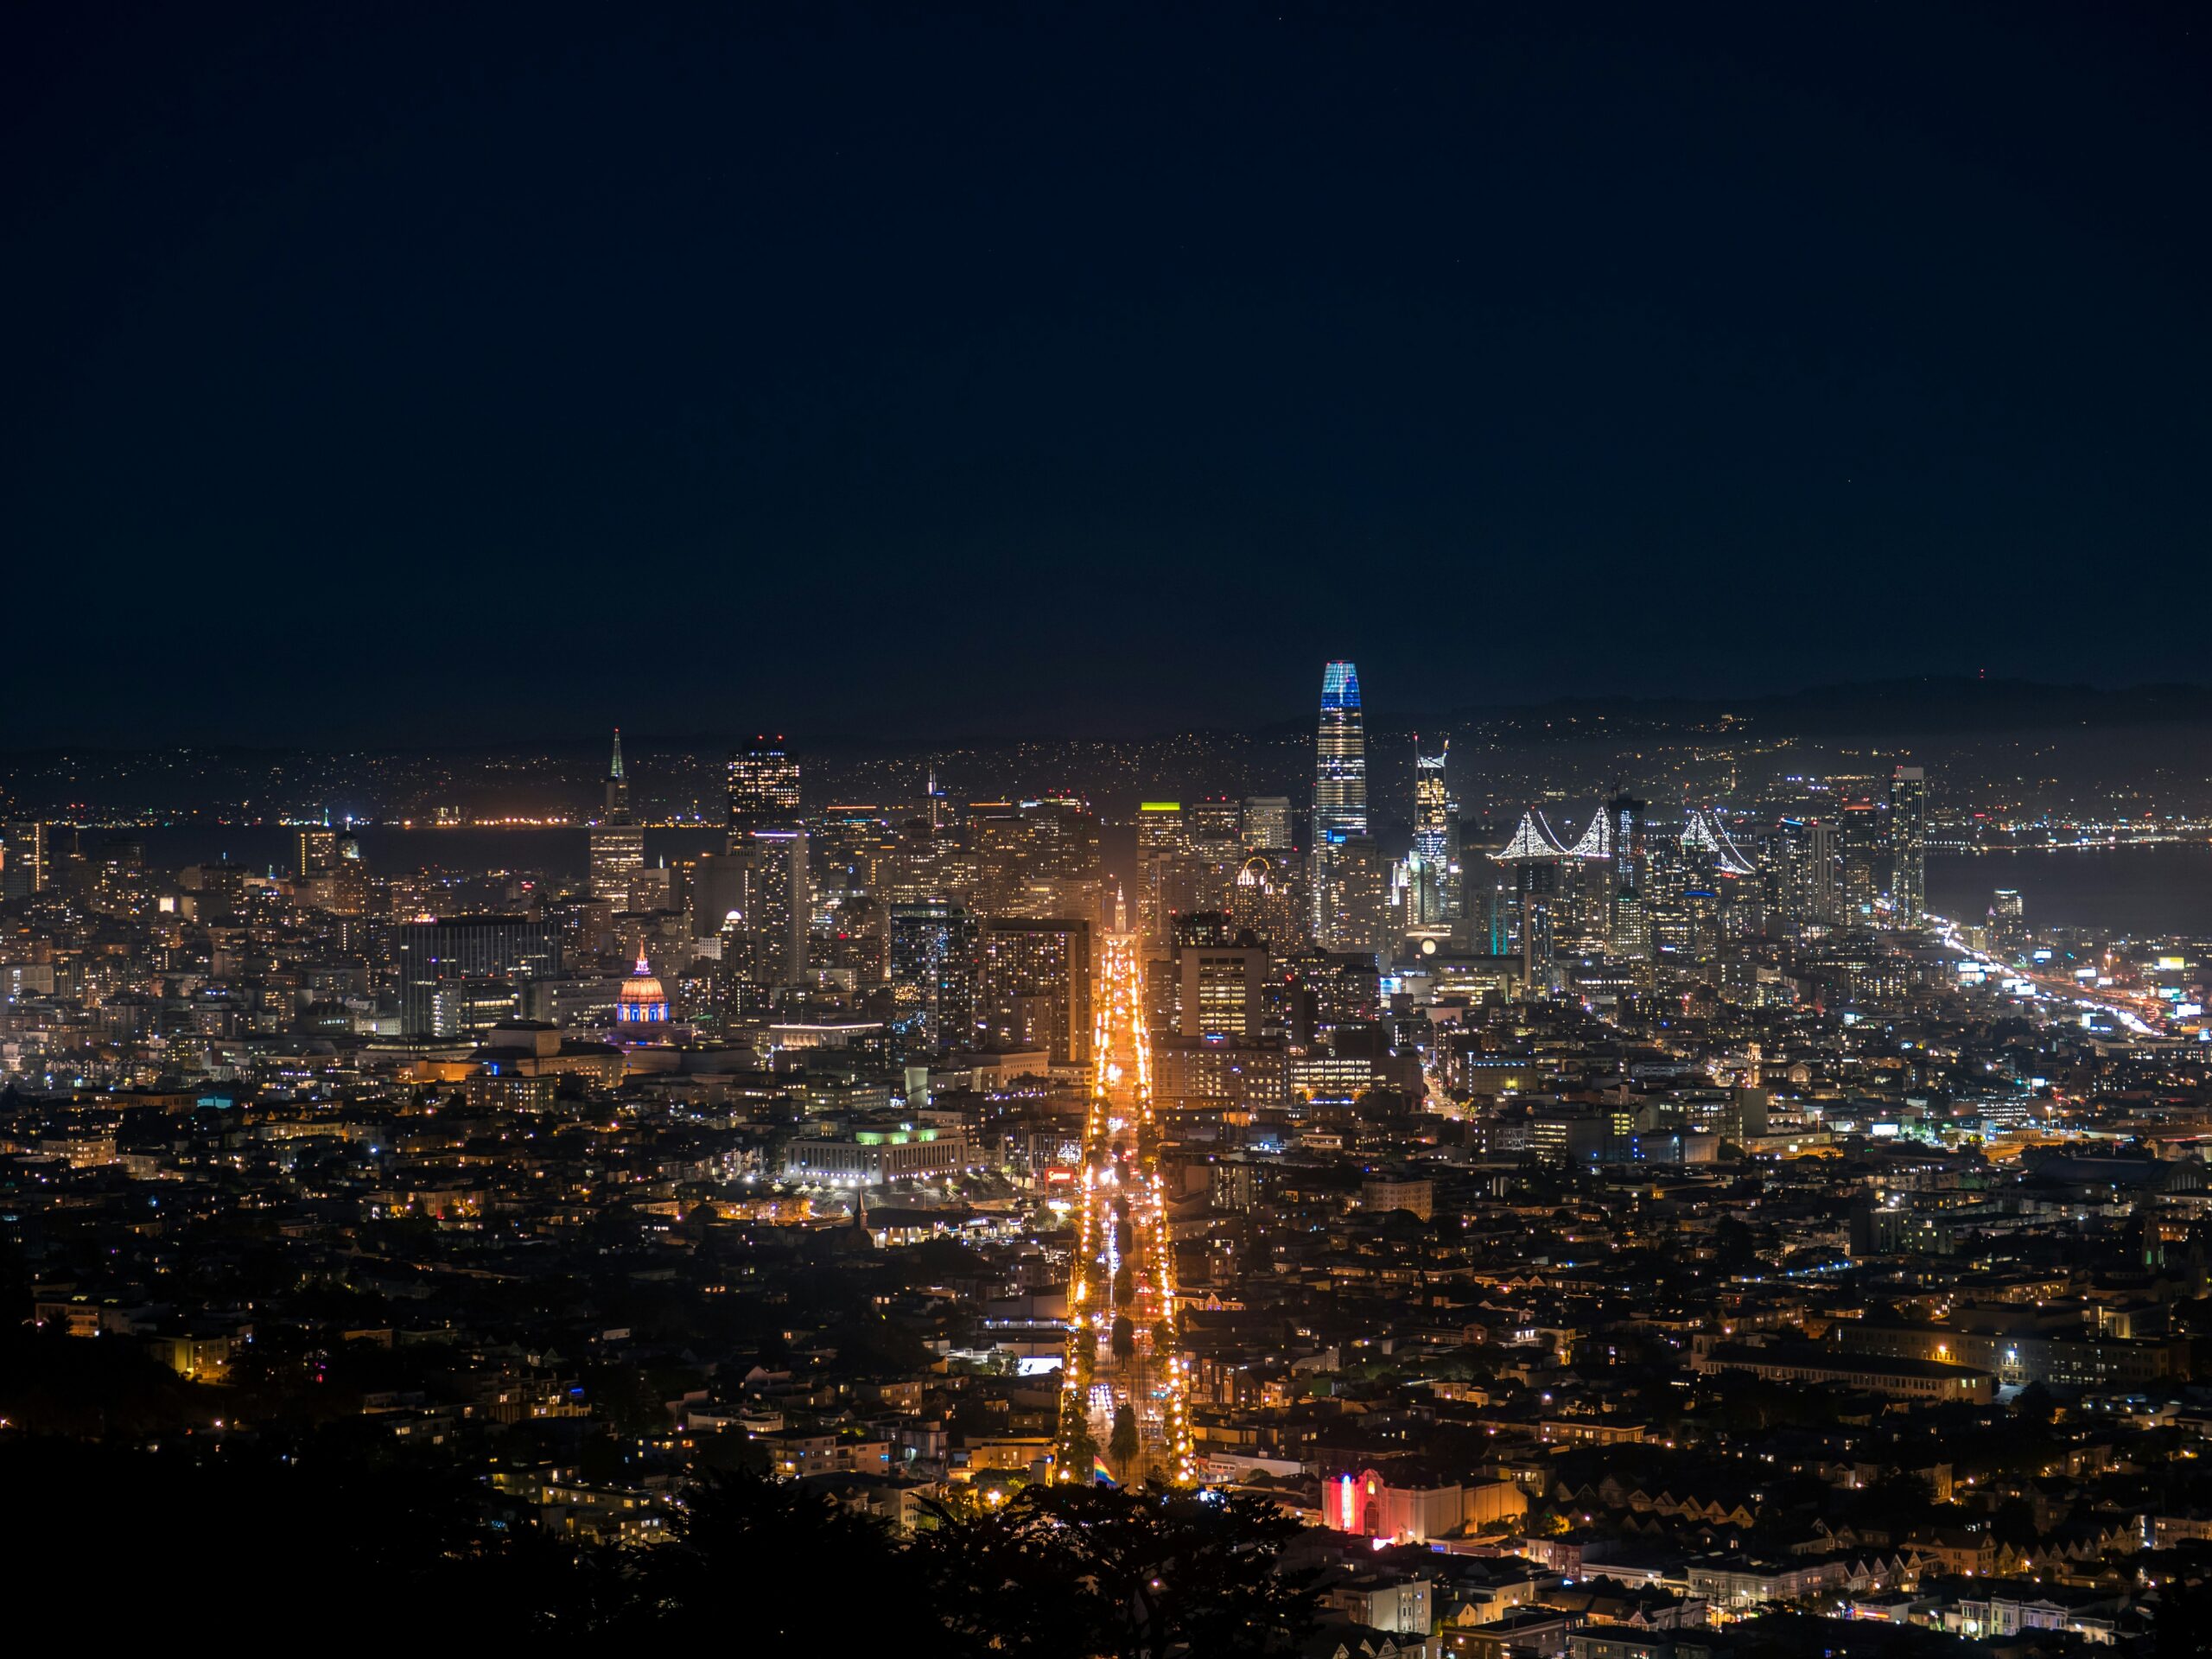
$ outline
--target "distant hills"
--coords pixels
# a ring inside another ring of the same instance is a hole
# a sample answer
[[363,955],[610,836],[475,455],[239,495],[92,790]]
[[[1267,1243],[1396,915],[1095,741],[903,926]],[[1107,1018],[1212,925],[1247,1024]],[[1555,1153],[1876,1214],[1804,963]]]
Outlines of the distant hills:
[[1822,736],[1907,730],[1933,735],[2082,727],[2106,728],[2212,722],[2212,686],[2176,683],[2113,689],[2020,680],[1930,676],[1839,683],[1746,697],[1562,699],[1540,704],[1470,706],[1454,711],[1434,724],[1485,728],[1501,735],[1596,735],[1624,731],[1754,731],[1765,735]]

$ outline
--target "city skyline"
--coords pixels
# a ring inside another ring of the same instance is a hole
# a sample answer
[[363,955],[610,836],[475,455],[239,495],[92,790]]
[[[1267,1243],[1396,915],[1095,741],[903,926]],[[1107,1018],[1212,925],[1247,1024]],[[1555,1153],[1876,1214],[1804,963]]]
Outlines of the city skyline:
[[2212,1630],[2212,660],[2203,645],[2212,30],[2182,7],[1283,1],[1191,5],[772,0],[732,9],[115,4],[0,8],[0,316],[8,697],[0,707],[0,1559],[84,1641],[139,1648],[198,1627],[315,1634],[364,1592],[365,1643],[1010,1659],[2172,1659]]

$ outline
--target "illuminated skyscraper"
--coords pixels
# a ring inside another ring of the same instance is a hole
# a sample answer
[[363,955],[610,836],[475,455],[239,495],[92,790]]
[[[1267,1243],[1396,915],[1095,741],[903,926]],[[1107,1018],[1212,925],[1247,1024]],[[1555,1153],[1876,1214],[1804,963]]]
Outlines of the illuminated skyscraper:
[[728,852],[748,864],[743,878],[742,930],[749,976],[762,985],[795,984],[805,970],[811,911],[805,831],[800,818],[799,764],[782,748],[782,739],[760,737],[750,750],[733,751],[728,757]]
[[1603,808],[1608,820],[1611,889],[1608,933],[1611,954],[1631,961],[1649,956],[1650,937],[1645,902],[1648,880],[1644,822],[1645,803],[1623,791],[1615,795]]
[[611,903],[620,911],[635,907],[634,890],[645,865],[643,828],[632,822],[626,770],[618,728],[614,732],[610,769],[604,783],[602,814],[588,833],[591,897]]
[[974,915],[957,905],[940,901],[893,906],[889,921],[889,963],[896,1028],[905,1053],[925,1053],[971,1045],[976,1040],[979,969],[979,928]]
[[309,825],[297,830],[295,874],[304,878],[327,874],[335,867],[338,855],[336,830],[326,825],[316,826]]
[[[1344,882],[1332,869],[1348,840],[1365,841],[1369,829],[1363,712],[1356,664],[1337,660],[1325,666],[1317,738],[1314,823],[1313,929],[1316,938],[1330,949],[1367,949],[1370,945],[1334,944],[1351,931],[1332,913]],[[1375,920],[1379,926],[1381,904],[1380,874],[1377,870]]]
[[1262,1034],[1268,951],[1254,933],[1237,931],[1228,917],[1203,913],[1179,919],[1174,929],[1174,956],[1178,988],[1176,1005],[1179,1033],[1192,1037],[1255,1038]]
[[1890,826],[1892,912],[1897,926],[1919,926],[1925,918],[1926,784],[1923,768],[1899,765],[1895,770],[1890,787]]
[[1450,797],[1446,783],[1448,738],[1435,756],[1420,754],[1416,740],[1413,858],[1407,861],[1412,902],[1406,919],[1410,925],[1434,925],[1455,921],[1459,913],[1459,855],[1457,807]]
[[755,829],[746,836],[749,862],[744,918],[753,978],[770,986],[797,984],[805,971],[811,919],[806,835],[802,828]]
[[976,868],[975,903],[988,916],[1043,918],[1079,918],[1096,925],[1102,915],[1103,881],[1099,862],[1099,821],[1081,798],[1061,797],[1033,800],[969,804],[969,841]]
[[1801,926],[1833,927],[1840,907],[1839,868],[1834,827],[1827,819],[1810,817],[1782,820],[1778,839],[1783,858],[1779,902],[1787,918]]
[[50,880],[47,825],[36,821],[19,821],[7,825],[4,869],[0,872],[4,877],[4,897],[10,899],[25,897],[45,892]]
[[801,819],[799,764],[783,749],[781,736],[772,739],[759,737],[751,749],[730,753],[728,774],[728,826],[733,852],[740,849],[739,838],[758,830],[795,830]]
[[1840,815],[1838,841],[1842,919],[1847,926],[1861,930],[1872,927],[1877,898],[1883,887],[1884,857],[1887,836],[1883,809],[1875,800],[1863,797],[1844,800]]
[[1141,962],[1164,958],[1167,955],[1173,917],[1199,908],[1199,865],[1192,848],[1188,823],[1179,802],[1141,802],[1137,823],[1137,925]]
[[1243,801],[1242,820],[1242,839],[1246,849],[1268,851],[1288,851],[1293,846],[1291,802],[1287,797],[1249,797]]
[[984,921],[981,931],[976,1019],[987,1043],[996,1048],[1044,1048],[1056,1066],[1088,1064],[1094,1036],[1091,1001],[1092,928],[1086,919],[994,918]]
[[1372,836],[1333,832],[1316,847],[1315,867],[1322,885],[1319,909],[1325,919],[1318,940],[1324,950],[1337,952],[1375,957],[1387,946],[1386,916],[1389,881],[1388,867]]
[[1243,861],[1229,887],[1227,909],[1232,927],[1252,933],[1277,954],[1287,956],[1305,946],[1308,942],[1307,906],[1303,901],[1303,883],[1294,859],[1288,852],[1254,850]]

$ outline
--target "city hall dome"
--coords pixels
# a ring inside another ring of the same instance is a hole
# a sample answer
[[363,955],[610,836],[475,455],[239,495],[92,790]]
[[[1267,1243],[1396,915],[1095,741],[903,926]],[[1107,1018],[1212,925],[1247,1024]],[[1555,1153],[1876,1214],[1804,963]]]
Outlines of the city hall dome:
[[636,963],[634,975],[624,982],[618,996],[617,1018],[620,1025],[664,1024],[669,1020],[668,998],[659,981],[650,973],[647,960],[641,955]]

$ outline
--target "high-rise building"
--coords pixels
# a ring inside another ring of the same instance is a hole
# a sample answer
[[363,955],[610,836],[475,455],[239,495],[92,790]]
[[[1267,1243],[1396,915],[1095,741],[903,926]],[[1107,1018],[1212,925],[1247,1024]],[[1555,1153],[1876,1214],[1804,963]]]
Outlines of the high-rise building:
[[1189,826],[1180,802],[1141,802],[1137,822],[1137,928],[1141,961],[1163,959],[1168,951],[1173,918],[1202,907],[1202,866],[1192,842]]
[[1194,849],[1205,858],[1222,861],[1232,860],[1243,849],[1242,808],[1237,801],[1224,797],[1211,797],[1191,803],[1186,811],[1188,831]]
[[[1356,664],[1337,660],[1325,665],[1317,737],[1313,834],[1313,925],[1314,936],[1331,949],[1372,949],[1372,945],[1330,944],[1357,930],[1332,913],[1346,892],[1364,883],[1349,883],[1331,868],[1351,842],[1366,840],[1369,830],[1363,710]],[[1375,925],[1379,930],[1383,881],[1379,864],[1375,872]]]
[[9,899],[22,898],[45,892],[51,880],[47,824],[34,821],[16,821],[7,824],[4,865],[0,867],[0,893]]
[[1836,921],[1840,900],[1840,874],[1834,826],[1828,818],[1808,817],[1800,819],[1786,818],[1781,823],[1779,840],[1783,857],[1779,898],[1784,917],[1800,926],[1832,927]]
[[1642,960],[1650,954],[1649,925],[1646,912],[1647,857],[1644,822],[1645,803],[1622,791],[1607,802],[1604,809],[1608,820],[1611,861],[1608,879],[1611,889],[1608,925],[1609,953],[1627,960]]
[[1242,818],[1242,839],[1245,849],[1261,851],[1290,851],[1294,846],[1291,800],[1287,797],[1249,797],[1243,801]]
[[1325,950],[1374,957],[1386,947],[1386,913],[1389,893],[1389,869],[1372,836],[1332,831],[1316,848],[1315,867],[1321,890],[1318,908],[1324,918],[1317,939]]
[[1460,914],[1460,851],[1458,840],[1458,810],[1446,785],[1448,738],[1434,756],[1420,754],[1416,740],[1413,856],[1408,861],[1408,925],[1417,926],[1446,925]]
[[401,995],[403,1031],[412,1035],[455,1036],[493,1024],[512,1002],[517,982],[558,977],[562,958],[559,923],[511,915],[474,915],[401,924],[393,931]]
[[895,1026],[907,1053],[926,1053],[972,1045],[976,1036],[979,928],[976,918],[962,906],[943,901],[893,905],[890,912],[888,954]]
[[1926,782],[1923,767],[1900,765],[1895,768],[1890,788],[1890,823],[1891,909],[1897,926],[1917,927],[1925,920]]
[[632,821],[626,774],[618,728],[614,731],[610,768],[604,782],[601,815],[588,833],[590,893],[594,899],[607,901],[620,911],[637,907],[636,891],[645,866],[644,829]]
[[1060,797],[1018,802],[973,803],[969,808],[969,836],[976,868],[976,904],[985,914],[1047,919],[1077,916],[1095,924],[1100,919],[1103,890],[1100,861],[1098,820],[1081,798]]
[[993,918],[983,922],[980,938],[978,1020],[986,1042],[998,1049],[1046,1049],[1055,1065],[1081,1065],[1089,1062],[1092,1043],[1092,927],[1087,920]]
[[1862,930],[1872,926],[1878,894],[1884,888],[1886,833],[1883,807],[1872,798],[1861,797],[1843,801],[1839,819],[1839,866],[1842,919],[1846,925]]
[[1269,953],[1255,933],[1238,931],[1224,915],[1203,913],[1179,919],[1174,927],[1174,957],[1178,979],[1177,1030],[1185,1037],[1257,1038],[1262,1032]]
[[806,832],[801,818],[799,766],[782,746],[782,739],[762,736],[749,749],[730,752],[728,763],[728,847],[730,856],[746,861],[741,880],[744,895],[737,933],[746,960],[741,965],[745,976],[767,987],[796,984],[805,972],[812,912]]
[[745,849],[734,854],[748,861],[742,932],[748,950],[750,976],[763,984],[775,986],[798,984],[806,970],[811,920],[806,834],[800,827],[754,829],[745,836]]
[[782,738],[761,736],[750,749],[730,752],[728,763],[728,828],[733,851],[739,847],[738,838],[758,830],[794,830],[801,822],[800,771],[798,760],[785,751]]
[[1304,889],[1298,862],[1291,850],[1253,850],[1243,861],[1228,889],[1228,913],[1234,930],[1251,932],[1276,954],[1288,955],[1307,944],[1309,907],[1304,901]]
[[2024,948],[2029,941],[2022,894],[2018,890],[1999,889],[1994,891],[1988,915],[1991,940],[2001,948],[2010,950]]
[[306,825],[296,830],[296,874],[303,878],[328,874],[335,868],[338,857],[336,830],[326,825]]

